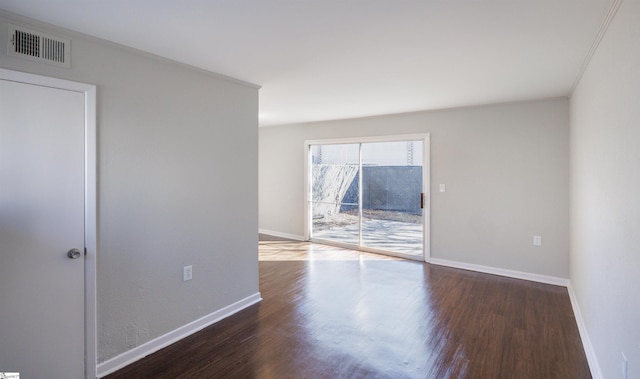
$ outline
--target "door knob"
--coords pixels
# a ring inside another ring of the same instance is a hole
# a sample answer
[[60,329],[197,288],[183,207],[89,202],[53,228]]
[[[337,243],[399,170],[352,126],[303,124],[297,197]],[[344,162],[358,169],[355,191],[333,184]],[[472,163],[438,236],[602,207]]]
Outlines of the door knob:
[[80,258],[82,254],[81,254],[80,250],[74,248],[70,250],[67,253],[68,258],[72,259],[76,259]]

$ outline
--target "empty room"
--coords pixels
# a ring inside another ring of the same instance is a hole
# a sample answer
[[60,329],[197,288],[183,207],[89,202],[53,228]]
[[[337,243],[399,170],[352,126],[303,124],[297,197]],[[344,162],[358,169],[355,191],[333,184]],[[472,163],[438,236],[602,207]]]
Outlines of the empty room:
[[640,0],[262,1],[90,1],[0,0],[0,378],[91,378],[640,378]]

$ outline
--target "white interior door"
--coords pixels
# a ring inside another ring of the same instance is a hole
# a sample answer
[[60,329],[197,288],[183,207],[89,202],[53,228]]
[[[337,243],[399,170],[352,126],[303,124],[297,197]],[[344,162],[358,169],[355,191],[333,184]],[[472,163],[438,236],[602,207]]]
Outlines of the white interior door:
[[[0,80],[0,372],[20,372],[22,378],[81,378],[85,376],[85,285],[84,281],[85,211],[85,98],[83,93],[4,80]],[[67,254],[70,249],[78,249],[81,253],[77,259],[70,259]]]

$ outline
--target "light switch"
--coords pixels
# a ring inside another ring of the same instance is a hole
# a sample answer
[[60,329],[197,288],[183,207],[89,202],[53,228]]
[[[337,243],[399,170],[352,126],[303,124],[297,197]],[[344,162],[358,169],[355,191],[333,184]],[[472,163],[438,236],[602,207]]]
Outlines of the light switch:
[[541,241],[541,236],[533,236],[533,245],[536,246],[541,246],[542,242]]
[[443,192],[442,193],[446,192],[446,188],[445,184],[439,184],[439,192]]
[[192,267],[190,264],[189,266],[185,266],[183,269],[183,281],[187,281],[192,280],[193,276],[193,272]]

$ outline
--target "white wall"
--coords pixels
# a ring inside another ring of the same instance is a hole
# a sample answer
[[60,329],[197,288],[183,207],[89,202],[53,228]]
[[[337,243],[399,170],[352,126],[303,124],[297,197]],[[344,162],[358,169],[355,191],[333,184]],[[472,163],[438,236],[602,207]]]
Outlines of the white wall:
[[[258,292],[257,241],[257,127],[258,91],[255,87],[70,32],[0,13],[0,67],[83,82],[97,85],[98,177],[98,236],[97,279],[98,358],[101,362]],[[10,17],[19,24],[72,40],[72,69],[57,68],[6,56],[7,24]],[[193,281],[182,283],[182,268],[193,264]]]
[[[568,144],[569,109],[567,99],[549,100],[406,114],[318,123],[259,128],[259,227],[263,230],[302,237],[304,230],[303,156],[305,140],[417,133],[431,133],[431,257],[441,259],[563,278],[568,278],[568,217],[569,213]],[[532,243],[532,235],[542,235],[543,246],[535,247]],[[447,185],[445,194],[436,190],[441,182]]]
[[639,0],[624,0],[571,99],[571,228],[570,277],[586,327],[604,378],[621,378],[622,352],[628,357],[629,378],[640,378],[640,108],[640,4]]

